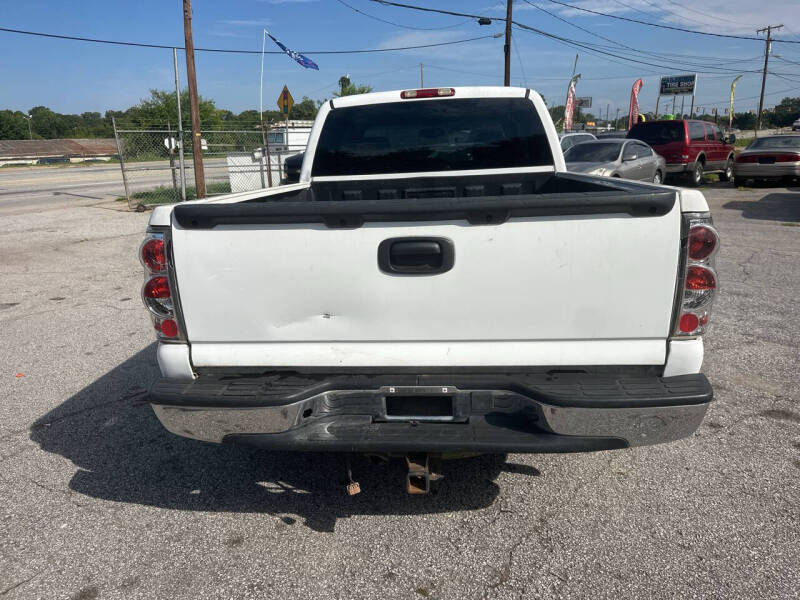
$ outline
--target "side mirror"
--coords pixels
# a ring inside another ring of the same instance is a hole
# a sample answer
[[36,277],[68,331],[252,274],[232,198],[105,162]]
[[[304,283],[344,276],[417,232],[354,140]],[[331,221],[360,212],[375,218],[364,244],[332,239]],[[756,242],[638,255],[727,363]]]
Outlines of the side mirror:
[[633,161],[638,159],[638,155],[636,154],[631,154],[623,156],[623,162]]

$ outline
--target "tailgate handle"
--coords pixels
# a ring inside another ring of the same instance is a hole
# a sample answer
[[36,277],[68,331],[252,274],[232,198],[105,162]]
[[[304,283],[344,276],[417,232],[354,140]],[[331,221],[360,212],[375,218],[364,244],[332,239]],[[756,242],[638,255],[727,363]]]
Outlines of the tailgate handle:
[[379,267],[382,271],[393,274],[418,275],[427,275],[443,273],[452,269],[454,262],[454,248],[453,243],[449,238],[429,237],[403,237],[384,240],[378,247],[378,259]]

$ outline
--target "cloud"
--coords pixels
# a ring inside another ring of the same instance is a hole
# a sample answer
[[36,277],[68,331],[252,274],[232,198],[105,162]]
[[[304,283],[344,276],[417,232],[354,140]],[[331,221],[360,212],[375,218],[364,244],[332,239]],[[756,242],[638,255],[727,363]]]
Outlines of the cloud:
[[219,24],[234,26],[262,26],[269,25],[271,22],[267,19],[234,19],[230,20],[222,20],[218,21],[218,25]]
[[213,36],[219,37],[234,38],[252,38],[252,35],[247,35],[239,33],[222,31],[212,31],[208,33]]
[[[658,4],[644,0],[568,0],[563,2],[583,9],[655,23],[667,24],[711,33],[755,35],[755,30],[764,23],[786,23],[787,37],[800,30],[800,12],[797,8],[797,0],[772,0],[755,4],[748,0],[706,0],[701,4],[686,3],[682,0],[663,0]],[[605,17],[544,0],[530,0],[535,4],[563,16],[601,19]],[[535,9],[531,6],[521,2],[515,4],[515,10]]]

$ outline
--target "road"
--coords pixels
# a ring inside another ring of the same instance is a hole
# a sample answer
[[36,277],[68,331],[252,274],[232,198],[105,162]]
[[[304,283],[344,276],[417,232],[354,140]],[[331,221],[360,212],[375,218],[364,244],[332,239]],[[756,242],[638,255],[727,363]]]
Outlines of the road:
[[484,457],[448,463],[436,494],[426,497],[404,496],[400,462],[382,468],[359,458],[352,464],[363,493],[347,497],[343,459],[334,455],[274,453],[201,443],[173,436],[161,428],[146,401],[146,389],[157,376],[152,327],[138,296],[143,277],[136,255],[148,215],[113,210],[114,203],[85,206],[70,204],[42,212],[0,215],[0,374],[0,596],[5,600],[35,599],[362,598],[440,599],[551,598],[797,598],[800,587],[800,368],[800,189],[768,188],[738,191],[726,183],[705,187],[724,243],[717,263],[722,289],[713,313],[704,369],[715,386],[716,400],[696,436],[668,445],[582,455],[511,455],[505,460]]
[[[20,214],[33,210],[49,210],[70,206],[88,206],[105,203],[125,195],[119,163],[81,166],[11,167],[0,168],[0,215]],[[172,176],[167,163],[161,162],[131,163],[128,173],[128,182],[131,193],[163,186],[172,186]],[[208,159],[205,164],[215,178],[225,178],[226,159]],[[189,169],[187,179],[191,180],[192,173]]]

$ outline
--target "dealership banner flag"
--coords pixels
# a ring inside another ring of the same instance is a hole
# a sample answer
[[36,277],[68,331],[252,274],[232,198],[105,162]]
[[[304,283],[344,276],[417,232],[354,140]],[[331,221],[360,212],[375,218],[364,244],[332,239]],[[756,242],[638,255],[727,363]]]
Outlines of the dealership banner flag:
[[630,130],[633,125],[638,121],[639,111],[639,103],[638,99],[639,93],[643,85],[643,81],[640,77],[633,85],[631,94],[629,116],[629,120],[628,129]]
[[565,106],[564,123],[564,131],[567,132],[572,130],[573,126],[573,118],[576,101],[576,92],[575,88],[577,81],[580,77],[580,74],[573,76],[570,82]]
[[270,37],[274,43],[299,64],[305,68],[320,70],[317,64],[307,57],[294,51],[289,49],[283,44],[275,38],[272,34],[265,30],[266,35]]

